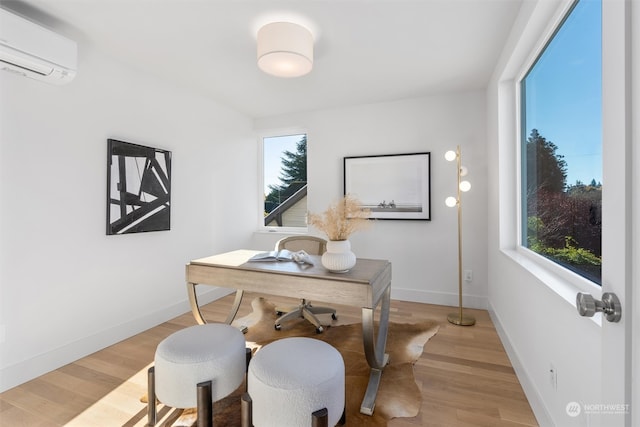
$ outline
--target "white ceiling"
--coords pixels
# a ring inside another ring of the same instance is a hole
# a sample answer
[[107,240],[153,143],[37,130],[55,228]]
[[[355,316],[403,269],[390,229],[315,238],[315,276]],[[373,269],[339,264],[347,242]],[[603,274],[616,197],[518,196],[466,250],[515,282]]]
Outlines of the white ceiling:
[[[252,117],[263,117],[293,112],[402,99],[446,92],[483,89],[487,83],[523,0],[162,0],[26,0],[22,1],[2,1],[2,6],[19,12],[79,41],[80,49],[89,42],[132,66],[194,89]],[[260,25],[272,20],[290,20],[309,26],[316,40],[314,68],[309,75],[293,79],[281,79],[263,74],[256,66],[255,35]]]

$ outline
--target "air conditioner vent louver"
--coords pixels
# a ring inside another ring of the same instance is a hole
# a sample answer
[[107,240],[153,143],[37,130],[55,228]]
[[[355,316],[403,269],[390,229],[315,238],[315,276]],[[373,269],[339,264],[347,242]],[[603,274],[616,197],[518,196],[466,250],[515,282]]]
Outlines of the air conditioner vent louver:
[[0,69],[53,84],[64,84],[70,82],[76,76],[77,60],[77,43],[10,12],[0,8]]

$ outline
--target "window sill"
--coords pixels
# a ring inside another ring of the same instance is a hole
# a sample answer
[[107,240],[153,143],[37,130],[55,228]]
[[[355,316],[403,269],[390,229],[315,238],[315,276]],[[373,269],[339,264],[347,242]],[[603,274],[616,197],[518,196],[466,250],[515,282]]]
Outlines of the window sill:
[[307,235],[309,230],[298,228],[299,229],[285,228],[277,228],[265,228],[259,229],[254,232],[256,234],[266,234],[299,235]]
[[[600,287],[574,273],[559,266],[543,257],[524,249],[508,249],[501,249],[502,253],[526,270],[558,296],[563,299],[576,310],[576,294],[580,292],[592,294],[596,298],[601,298],[602,291]],[[602,324],[602,315],[597,315],[589,318],[600,327]]]

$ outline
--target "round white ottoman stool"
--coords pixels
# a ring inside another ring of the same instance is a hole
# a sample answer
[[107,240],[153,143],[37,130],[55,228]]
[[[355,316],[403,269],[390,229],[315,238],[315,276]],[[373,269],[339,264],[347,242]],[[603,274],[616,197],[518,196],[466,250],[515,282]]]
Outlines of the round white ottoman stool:
[[243,334],[236,328],[226,324],[204,324],[185,328],[172,334],[159,343],[155,353],[154,365],[149,371],[149,425],[155,425],[156,421],[155,397],[165,405],[177,408],[198,408],[198,425],[212,425],[212,403],[232,393],[242,383],[246,370],[246,344]]
[[337,349],[322,341],[310,338],[297,337],[281,339],[267,345],[257,351],[251,360],[247,374],[249,407],[250,415],[243,412],[243,422],[260,427],[302,427],[316,425],[316,420],[320,413],[315,411],[326,410],[324,425],[334,426],[339,422],[344,424],[345,396],[345,370],[343,358]]

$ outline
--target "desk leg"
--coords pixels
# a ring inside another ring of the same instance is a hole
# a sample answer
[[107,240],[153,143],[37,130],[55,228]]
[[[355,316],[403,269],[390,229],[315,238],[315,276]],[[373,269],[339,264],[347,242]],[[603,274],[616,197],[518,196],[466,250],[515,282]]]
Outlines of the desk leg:
[[199,306],[197,299],[197,296],[195,288],[197,284],[188,282],[187,285],[187,291],[190,304],[193,315],[197,323],[201,325],[206,324],[207,322],[202,315]]
[[383,369],[387,365],[389,357],[385,352],[388,329],[388,325],[390,304],[390,287],[389,285],[383,293],[377,339],[375,335],[374,316],[377,304],[371,308],[362,308],[363,341],[366,359],[371,369],[367,389],[361,405],[360,412],[367,415],[372,415],[374,410],[376,397],[380,382]]
[[[197,295],[195,289],[197,283],[187,283],[187,291],[192,312],[197,323],[201,325],[208,323],[202,314],[197,299]],[[242,301],[244,292],[243,290],[237,290],[231,310],[225,322],[225,323],[230,324],[232,323],[236,316]],[[244,334],[247,330],[247,326],[241,326],[240,329]]]
[[[244,292],[243,290],[237,289],[236,292],[235,298],[230,312],[226,320],[226,324],[231,324],[235,318],[236,316],[242,301]],[[242,326],[241,329],[244,332],[246,332],[246,326]]]

